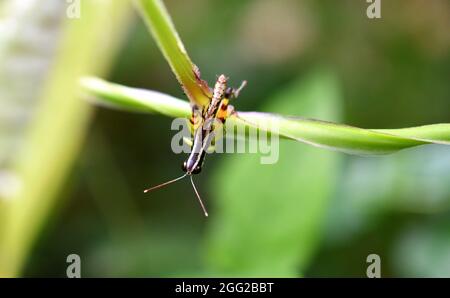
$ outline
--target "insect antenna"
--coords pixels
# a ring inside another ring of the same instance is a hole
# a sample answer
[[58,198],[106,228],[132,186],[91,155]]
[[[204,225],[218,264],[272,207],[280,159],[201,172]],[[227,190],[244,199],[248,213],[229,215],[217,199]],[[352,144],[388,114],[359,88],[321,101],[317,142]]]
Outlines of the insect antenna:
[[208,214],[206,209],[198,192],[194,183],[193,178],[194,177],[190,176],[190,180],[197,197],[200,204],[206,217],[208,217]]
[[237,98],[242,90],[247,84],[247,82],[245,79],[241,84],[239,88],[234,91],[234,97]]
[[187,173],[179,177],[172,180],[166,182],[144,190],[144,193],[147,193],[154,190],[165,186],[175,182],[184,178],[187,176]]

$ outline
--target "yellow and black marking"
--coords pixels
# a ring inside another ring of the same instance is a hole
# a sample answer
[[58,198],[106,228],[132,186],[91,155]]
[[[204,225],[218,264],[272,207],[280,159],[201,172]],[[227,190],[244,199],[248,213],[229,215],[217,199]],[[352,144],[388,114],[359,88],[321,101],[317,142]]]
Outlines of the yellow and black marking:
[[197,106],[193,106],[191,115],[189,119],[190,128],[191,134],[195,134],[194,133],[202,124],[203,116],[202,118],[202,113],[200,112],[200,108]]
[[221,103],[219,108],[215,116],[217,120],[218,119],[223,125],[225,123],[227,116],[228,118],[228,113],[229,99],[225,98],[224,98]]
[[188,175],[200,173],[206,153],[210,147],[215,145],[216,139],[222,137],[222,132],[221,128],[232,111],[232,107],[229,103],[230,99],[237,97],[241,89],[245,86],[246,82],[244,81],[240,88],[236,89],[227,87],[228,78],[224,75],[220,75],[217,79],[212,94],[210,102],[206,105],[201,107],[197,105],[193,105],[192,110],[192,114],[189,120],[191,127],[193,136],[192,141],[191,152],[188,158],[183,165],[183,169]]

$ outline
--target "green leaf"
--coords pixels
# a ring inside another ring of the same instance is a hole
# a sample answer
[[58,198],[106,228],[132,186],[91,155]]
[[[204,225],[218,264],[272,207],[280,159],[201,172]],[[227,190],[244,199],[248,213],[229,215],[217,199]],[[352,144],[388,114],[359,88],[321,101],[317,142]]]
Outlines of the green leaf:
[[201,105],[206,105],[209,101],[208,96],[210,92],[206,83],[200,79],[200,74],[197,67],[192,63],[167,11],[162,1],[158,0],[136,0],[135,2],[138,10],[145,21],[159,47],[186,94],[191,102]]
[[312,145],[329,149],[336,150],[352,154],[383,154],[392,153],[399,150],[429,143],[450,144],[450,124],[437,124],[401,129],[377,130],[365,129],[318,120],[256,112],[239,112],[238,117],[243,120],[247,125],[257,127],[273,133],[277,133],[276,127],[280,136],[299,141]]
[[[387,154],[403,149],[425,144],[450,144],[450,124],[435,124],[416,127],[397,129],[363,129],[346,125],[312,119],[257,112],[238,112],[227,120],[228,125],[255,127],[260,130],[278,134],[283,138],[291,139],[319,147],[340,151],[352,154]],[[180,99],[159,92],[126,87],[94,78],[86,78],[81,81],[85,90],[96,96],[97,103],[131,111],[158,113],[171,117],[188,117],[190,113],[189,103]],[[306,111],[299,111],[300,114]],[[276,101],[276,105],[281,104]],[[301,97],[292,99],[297,100]]]
[[82,87],[87,91],[94,95],[93,101],[98,104],[113,108],[125,110],[131,112],[136,112],[157,113],[171,117],[189,117],[191,110],[189,103],[166,94],[160,92],[140,89],[127,87],[116,84],[110,83],[100,79],[92,77],[85,77],[80,80]]

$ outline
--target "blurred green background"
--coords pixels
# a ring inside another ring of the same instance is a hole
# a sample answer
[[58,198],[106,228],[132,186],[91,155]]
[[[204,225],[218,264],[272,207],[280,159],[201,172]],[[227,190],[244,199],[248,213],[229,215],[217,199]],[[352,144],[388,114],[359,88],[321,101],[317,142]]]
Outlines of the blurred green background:
[[[444,146],[433,145],[410,149],[385,157],[361,157],[342,154],[287,141],[281,141],[279,163],[263,166],[255,154],[225,154],[208,156],[204,170],[195,180],[209,210],[210,218],[204,218],[189,183],[183,181],[148,195],[142,194],[142,189],[178,176],[185,156],[172,153],[169,142],[175,132],[170,130],[171,119],[156,115],[131,114],[102,108],[91,109],[76,86],[80,75],[93,74],[121,84],[161,91],[183,99],[182,91],[143,23],[134,10],[121,0],[81,1],[81,18],[67,18],[68,4],[63,1],[4,1],[0,2],[0,276],[65,276],[68,254],[80,254],[83,277],[107,276],[112,277],[139,276],[171,277],[184,276],[333,276],[366,277],[366,257],[373,252],[381,256],[381,276],[450,276],[450,150]],[[201,69],[203,78],[212,84],[218,74],[226,73],[235,87],[244,79],[250,83],[233,105],[239,110],[256,110],[318,118],[366,128],[397,128],[450,121],[450,2],[446,0],[382,0],[382,19],[371,20],[366,17],[367,1],[257,0],[246,1],[166,0],[166,5],[192,59]]]

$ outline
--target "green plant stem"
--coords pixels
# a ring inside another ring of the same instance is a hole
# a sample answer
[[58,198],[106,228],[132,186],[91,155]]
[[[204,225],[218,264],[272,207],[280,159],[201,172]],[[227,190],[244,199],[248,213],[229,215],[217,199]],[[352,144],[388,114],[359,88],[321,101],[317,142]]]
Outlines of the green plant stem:
[[118,45],[121,30],[126,27],[130,5],[124,1],[83,1],[82,17],[78,19],[66,19],[57,58],[40,99],[40,105],[29,130],[23,154],[19,156],[15,171],[22,181],[23,188],[18,196],[10,200],[6,207],[5,232],[0,242],[0,277],[12,277],[20,274],[31,248],[55,204],[73,162],[80,148],[93,108],[78,98],[79,89],[78,80],[80,76],[90,74],[104,74],[108,67]]
[[[245,126],[255,128],[262,131],[278,134],[280,137],[293,140],[328,149],[341,151],[352,154],[385,154],[395,152],[399,150],[425,144],[439,144],[450,145],[450,124],[445,123],[398,129],[365,129],[324,121],[266,113],[254,112],[237,112],[238,117],[232,116],[227,121],[227,125]],[[86,78],[81,81],[85,90],[97,97],[97,103],[110,106],[120,109],[131,111],[158,113],[171,117],[188,117],[190,113],[189,103],[171,96],[154,91],[131,88],[114,84],[95,78]]]
[[138,10],[143,18],[167,61],[190,101],[204,105],[210,101],[207,95],[209,91],[199,77],[199,73],[196,74],[196,66],[192,63],[182,42],[162,1],[158,0],[136,0],[135,2]]

